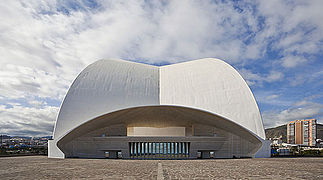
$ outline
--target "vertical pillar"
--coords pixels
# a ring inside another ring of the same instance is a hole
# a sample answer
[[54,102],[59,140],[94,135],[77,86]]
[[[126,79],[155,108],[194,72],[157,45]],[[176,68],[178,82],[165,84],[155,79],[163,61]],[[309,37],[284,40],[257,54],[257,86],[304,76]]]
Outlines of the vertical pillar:
[[186,142],[184,142],[183,145],[183,150],[184,158],[186,158]]
[[132,142],[132,148],[133,154],[132,156],[134,159],[135,155],[135,144],[136,143]]
[[133,143],[134,147],[133,146],[134,149],[134,158],[137,158],[137,143],[135,142]]
[[159,143],[159,158],[163,157],[162,156],[162,143]]
[[143,145],[142,150],[143,158],[145,158],[146,154],[146,143],[144,141],[142,144],[142,147]]
[[188,148],[187,146],[188,156],[186,157],[190,157],[190,142],[188,142]]
[[166,146],[166,159],[170,158],[169,157],[169,143],[167,141]]
[[174,143],[170,142],[170,158],[173,159],[173,144]]
[[135,158],[136,154],[136,144],[137,143],[133,142],[132,143],[133,156],[132,154],[133,158]]
[[137,158],[140,158],[141,154],[141,149],[140,142],[138,142],[137,145],[137,150],[138,148],[137,154]]
[[137,154],[137,145],[136,147],[137,143],[135,142],[133,143],[134,147],[134,158],[136,158]]
[[130,157],[131,158],[133,158],[134,153],[133,146],[133,142],[130,142],[129,145],[129,149],[130,153],[129,151]]
[[143,158],[147,157],[146,156],[146,144],[147,143],[143,142]]
[[146,158],[149,158],[149,142],[146,142]]
[[173,157],[175,160],[176,156],[176,144],[177,143],[173,142]]
[[186,153],[185,149],[186,151],[185,147],[186,143],[184,141],[183,143],[183,147],[182,148],[183,154],[183,158],[185,158],[185,151]]
[[150,142],[148,143],[149,147],[149,152],[148,150],[149,154],[149,158],[152,158],[152,143]]
[[143,152],[143,145],[141,141],[140,143],[140,158],[142,158]]
[[143,158],[145,158],[146,154],[146,145],[145,147],[146,143],[144,141],[143,143]]
[[178,157],[181,158],[181,142],[178,142]]
[[174,158],[177,158],[177,144],[178,143],[174,142]]
[[135,153],[136,158],[138,158],[139,152],[138,146],[138,142],[136,142],[135,144],[136,148],[135,146],[136,150],[136,155]]
[[175,145],[174,147],[175,143],[173,142],[171,143],[172,151],[171,149],[172,159],[174,159],[175,149]]
[[152,144],[153,146],[152,151],[153,149],[152,153],[152,157],[155,158],[156,156],[156,143],[153,142]]
[[160,148],[159,153],[160,151],[159,158],[162,158],[163,157],[162,153],[163,155],[163,143],[160,143]]
[[137,150],[138,148],[137,154],[137,158],[141,157],[140,156],[140,150],[141,150],[140,146],[140,142],[138,142],[137,145]]
[[152,156],[152,143],[150,142],[148,143],[149,147],[149,152],[148,150],[149,154],[149,158],[153,157]]
[[176,155],[178,159],[179,157],[179,142],[177,142],[176,145]]
[[161,158],[164,158],[165,144],[166,143],[161,143],[162,147],[161,148]]
[[174,143],[175,148],[174,146],[174,153],[176,159],[177,157],[177,151],[178,151],[177,147],[177,143]]
[[187,150],[188,144],[189,143],[185,142],[185,156],[187,159],[188,153],[188,148]]
[[152,142],[150,143],[151,147],[151,158],[153,158],[153,153],[154,155],[153,150],[153,143]]
[[144,141],[142,144],[143,148],[142,146],[142,153],[144,160],[146,156],[146,143]]
[[144,149],[143,147],[144,151],[144,158],[148,157],[147,156],[147,142],[144,142]]
[[149,142],[146,142],[146,158],[149,158]]
[[173,156],[172,151],[172,146],[173,148],[172,143],[172,142],[169,143],[170,147],[170,154],[169,152],[170,156],[170,159],[172,159],[172,154]]
[[185,155],[185,142],[182,142],[181,144],[182,146],[182,150],[181,148],[182,152],[182,156],[184,159]]
[[171,144],[171,159],[173,159],[174,152],[173,147],[174,149],[173,142],[169,143]]
[[161,150],[160,147],[161,149],[161,143],[159,141],[158,146],[158,158],[160,158],[160,154]]
[[168,157],[168,143],[166,141],[165,146],[165,156],[167,160]]

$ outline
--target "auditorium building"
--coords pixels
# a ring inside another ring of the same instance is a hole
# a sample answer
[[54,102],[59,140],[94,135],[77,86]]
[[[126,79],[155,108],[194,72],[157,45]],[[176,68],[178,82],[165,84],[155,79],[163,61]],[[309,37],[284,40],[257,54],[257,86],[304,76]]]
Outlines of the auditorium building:
[[265,140],[265,134],[262,119],[255,99],[249,87],[242,77],[233,67],[221,60],[217,59],[207,58],[169,65],[157,66],[115,59],[103,60],[98,61],[88,66],[79,74],[70,87],[61,106],[54,128],[53,139],[49,141],[48,157],[53,158],[112,158],[135,159],[182,159],[217,158],[270,157],[270,151],[269,142]]

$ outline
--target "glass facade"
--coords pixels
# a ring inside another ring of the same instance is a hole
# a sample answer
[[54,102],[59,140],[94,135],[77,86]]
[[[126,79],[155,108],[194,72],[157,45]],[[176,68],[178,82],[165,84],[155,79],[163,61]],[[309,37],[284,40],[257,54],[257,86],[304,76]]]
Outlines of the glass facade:
[[137,159],[184,159],[189,158],[189,154],[190,142],[129,142],[129,150],[130,158]]

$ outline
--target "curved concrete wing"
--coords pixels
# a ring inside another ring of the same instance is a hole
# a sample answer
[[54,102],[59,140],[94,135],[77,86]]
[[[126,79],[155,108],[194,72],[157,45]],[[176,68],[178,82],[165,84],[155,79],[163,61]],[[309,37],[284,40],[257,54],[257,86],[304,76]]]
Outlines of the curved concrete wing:
[[140,106],[153,105],[159,105],[159,74],[158,67],[149,65],[143,64],[120,60],[100,60],[88,66],[80,73],[71,86],[62,104],[56,123],[54,133],[54,139],[60,138],[70,130],[89,120],[104,114],[122,109]]
[[262,121],[258,107],[253,95],[247,84],[237,71],[233,67],[221,60],[208,58],[160,67],[160,101],[161,105],[174,105],[190,107],[205,110],[222,116],[248,129],[265,140],[265,134]]

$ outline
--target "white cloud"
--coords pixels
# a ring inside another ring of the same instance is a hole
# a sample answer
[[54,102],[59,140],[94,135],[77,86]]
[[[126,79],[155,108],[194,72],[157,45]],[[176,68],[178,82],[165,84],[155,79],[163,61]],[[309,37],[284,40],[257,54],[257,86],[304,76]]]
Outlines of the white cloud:
[[8,64],[1,68],[0,69],[0,95],[10,99],[25,98],[29,96],[35,96],[43,98],[52,98],[62,100],[68,86],[67,84],[71,82],[67,80],[66,81],[65,77],[60,74],[52,74],[39,69],[34,69],[27,67],[23,66],[19,66],[11,64]]
[[[295,68],[310,61],[304,58],[304,53],[318,53],[322,51],[323,30],[322,11],[322,1],[291,2],[279,1],[263,1],[248,3],[239,2],[240,9],[235,7],[234,2],[193,1],[117,1],[99,0],[94,8],[90,8],[84,1],[75,1],[72,8],[69,1],[40,1],[36,0],[26,1],[13,0],[0,4],[0,77],[0,102],[22,98],[27,100],[27,104],[34,106],[33,112],[40,115],[43,111],[43,107],[47,107],[46,102],[34,102],[41,98],[48,98],[61,101],[68,87],[79,72],[87,65],[99,59],[108,58],[120,58],[155,63],[167,62],[171,63],[206,57],[215,57],[223,59],[234,65],[241,65],[246,64],[250,61],[262,61],[269,48],[280,53],[280,64],[287,68]],[[242,68],[241,72],[250,85],[261,86],[265,83],[284,81],[284,73],[277,70],[268,69],[266,73],[253,72]],[[19,106],[14,105],[13,109],[26,108],[26,103]],[[14,119],[16,111],[8,110],[6,114],[13,113],[11,118]],[[3,125],[8,120],[0,120]]]
[[280,96],[276,94],[273,94],[266,97],[267,101],[268,100],[276,99]]
[[310,118],[315,118],[319,119],[319,123],[323,116],[323,105],[318,103],[311,102],[304,100],[299,102],[298,102],[293,106],[290,108],[279,111],[280,112],[274,111],[266,111],[262,113],[263,120],[264,122],[264,126],[268,128],[269,127],[273,127],[285,124],[293,120],[298,120]]
[[265,79],[265,81],[270,82],[281,81],[284,76],[282,72],[275,71],[271,71]]
[[304,57],[294,56],[288,56],[283,58],[282,59],[282,66],[287,67],[285,68],[290,68],[295,67],[302,64],[302,63],[306,62],[306,59]]
[[0,108],[1,124],[0,134],[18,135],[23,136],[29,135],[36,136],[41,136],[50,135],[53,130],[54,120],[56,117],[58,111],[58,107],[47,106],[43,108],[25,107],[19,105],[15,105],[11,108],[7,108],[1,104]]
[[284,74],[281,72],[275,71],[271,71],[267,74],[260,74],[254,73],[247,69],[242,68],[244,69],[239,70],[240,74],[245,78],[248,84],[248,85],[253,86],[262,86],[264,82],[269,82],[282,81],[284,77]]

